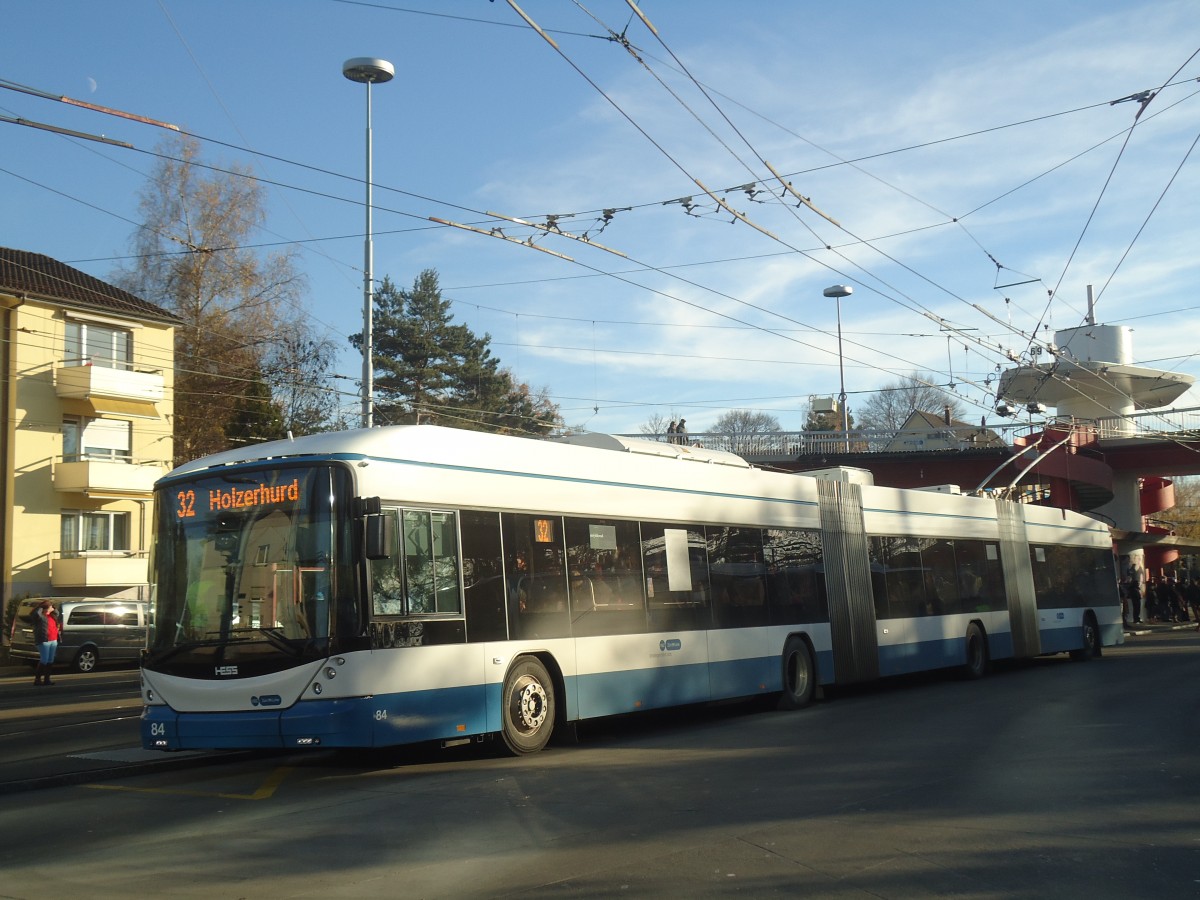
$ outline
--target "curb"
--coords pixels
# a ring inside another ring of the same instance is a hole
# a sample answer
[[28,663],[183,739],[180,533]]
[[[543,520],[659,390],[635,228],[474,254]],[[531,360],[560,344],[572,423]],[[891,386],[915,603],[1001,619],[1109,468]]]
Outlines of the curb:
[[1134,630],[1125,630],[1125,636],[1140,636],[1169,631],[1175,631],[1196,630],[1196,623],[1176,623],[1168,625],[1168,623],[1162,623],[1164,627],[1156,628],[1151,628],[1147,627]]

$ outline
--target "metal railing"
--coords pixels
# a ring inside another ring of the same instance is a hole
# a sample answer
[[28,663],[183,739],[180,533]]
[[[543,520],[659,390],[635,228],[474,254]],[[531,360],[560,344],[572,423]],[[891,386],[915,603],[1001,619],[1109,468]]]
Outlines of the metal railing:
[[64,454],[59,457],[54,457],[53,460],[61,464],[86,462],[126,464],[133,466],[148,466],[168,469],[172,467],[170,461],[154,459],[136,458],[122,451],[117,451],[111,454],[93,451],[80,452]]
[[[790,457],[804,455],[862,454],[886,452],[918,452],[930,450],[964,450],[997,445],[988,437],[999,436],[1007,445],[1015,434],[1032,430],[1028,424],[1010,423],[984,429],[980,426],[947,426],[924,432],[884,430],[853,430],[848,433],[824,431],[787,431],[734,434],[716,432],[688,434],[686,440],[687,445],[730,452],[745,457]],[[672,443],[675,436],[666,434],[626,434],[621,437]]]
[[149,550],[113,549],[77,549],[71,550],[50,551],[50,559],[149,559]]
[[[731,452],[744,457],[793,457],[805,455],[830,455],[942,451],[958,451],[998,446],[993,437],[999,437],[1006,446],[1012,446],[1014,438],[1039,432],[1047,428],[1078,429],[1093,433],[1100,439],[1162,436],[1166,438],[1186,437],[1200,440],[1200,407],[1154,411],[1089,420],[1076,420],[1061,417],[1039,422],[1006,422],[977,426],[954,424],[923,431],[889,430],[851,430],[848,435],[841,432],[784,431],[737,434],[714,432],[688,434],[685,442],[692,446]],[[622,437],[673,443],[674,434],[619,434]]]
[[1099,438],[1104,439],[1108,438],[1151,437],[1158,436],[1178,438],[1187,437],[1195,438],[1200,437],[1200,407],[1149,411],[1123,416],[1104,417],[1095,420]]

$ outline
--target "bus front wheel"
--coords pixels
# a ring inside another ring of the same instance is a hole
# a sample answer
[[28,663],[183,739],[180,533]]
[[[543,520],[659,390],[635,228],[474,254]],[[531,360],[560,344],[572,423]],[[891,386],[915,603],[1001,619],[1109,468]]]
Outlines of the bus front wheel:
[[554,728],[556,712],[553,683],[545,667],[536,658],[524,657],[513,666],[505,680],[503,692],[503,714],[502,737],[512,755],[524,755],[540,751],[547,743]]
[[816,686],[816,671],[811,651],[807,643],[799,637],[793,636],[786,641],[782,656],[783,691],[780,700],[780,708],[788,710],[797,710],[808,706],[812,701]]

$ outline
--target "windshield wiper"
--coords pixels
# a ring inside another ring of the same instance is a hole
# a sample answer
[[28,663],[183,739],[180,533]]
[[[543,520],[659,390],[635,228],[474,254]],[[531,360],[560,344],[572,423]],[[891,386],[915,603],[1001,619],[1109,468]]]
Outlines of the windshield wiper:
[[294,639],[288,638],[279,627],[248,627],[229,630],[231,634],[235,632],[246,636],[234,639],[239,641],[253,640],[252,636],[260,634],[273,646],[286,652],[290,655],[299,656],[303,654],[303,647],[297,647]]
[[296,656],[302,655],[303,651],[303,647],[297,647],[292,640],[286,637],[280,628],[270,628],[264,627],[258,629],[270,642],[274,646]]

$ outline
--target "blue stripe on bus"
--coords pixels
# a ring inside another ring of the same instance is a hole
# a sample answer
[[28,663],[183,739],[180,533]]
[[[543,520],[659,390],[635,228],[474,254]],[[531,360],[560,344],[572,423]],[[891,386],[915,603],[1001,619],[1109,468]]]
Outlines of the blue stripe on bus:
[[366,747],[444,739],[487,732],[483,685],[467,687],[317,701],[302,701],[285,710],[255,710],[215,713],[178,713],[165,706],[148,707],[142,718],[143,746],[165,749],[270,749],[308,747]]
[[[483,684],[392,694],[378,694],[365,700],[362,714],[372,727],[372,746],[390,746],[398,743],[440,740],[486,733],[491,730],[488,726],[485,697],[490,698],[491,692]],[[497,685],[494,702],[498,703],[499,689]]]
[[965,663],[965,642],[962,636],[944,639],[889,645],[880,645],[879,650],[879,671],[881,676],[907,674],[920,671],[958,666]]
[[709,699],[709,668],[707,664],[699,663],[658,668],[648,668],[575,676],[568,687],[568,692],[577,691],[579,710],[571,712],[571,718],[587,718],[631,712],[640,709],[657,708],[701,702]]
[[1055,628],[1044,628],[1040,630],[1041,642],[1041,653],[1046,654],[1067,652],[1081,648],[1083,635],[1081,624]]

